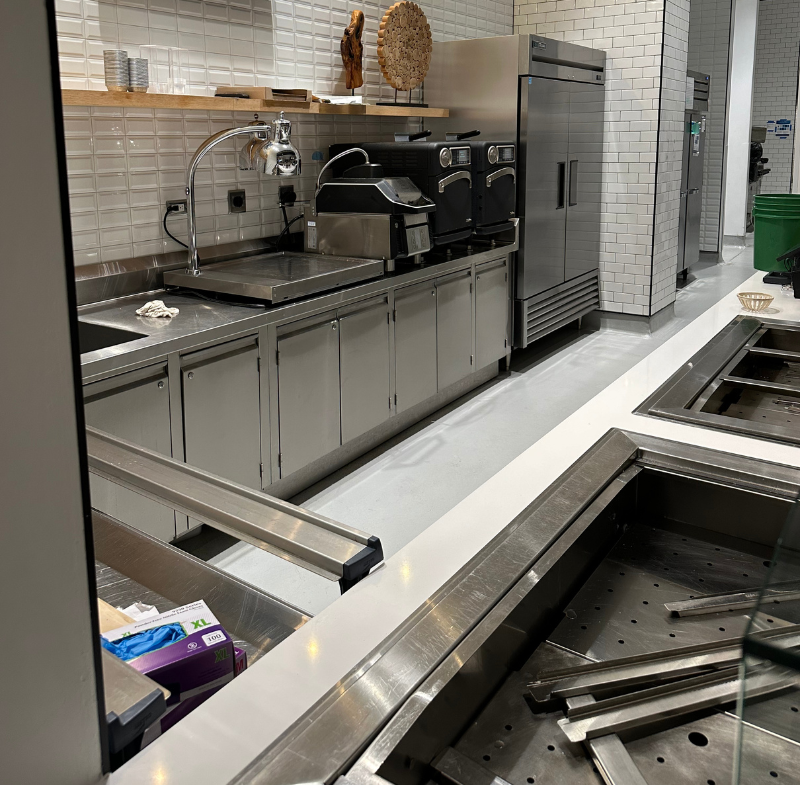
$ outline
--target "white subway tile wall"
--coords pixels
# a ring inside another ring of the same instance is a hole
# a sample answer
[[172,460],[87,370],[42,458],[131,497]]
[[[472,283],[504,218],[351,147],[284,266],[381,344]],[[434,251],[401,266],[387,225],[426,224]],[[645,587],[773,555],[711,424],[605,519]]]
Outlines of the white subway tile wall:
[[767,141],[764,145],[764,156],[770,158],[767,166],[772,171],[762,179],[761,193],[790,193],[791,188],[798,82],[798,60],[800,49],[800,2],[796,0],[761,0],[759,8],[754,84],[753,125],[767,125],[769,121],[789,120],[792,127],[786,138],[779,138],[777,134],[768,130]]
[[[665,44],[665,5],[667,10],[669,45],[677,50],[668,54],[671,69],[685,57],[683,17],[688,17],[688,0],[515,0],[515,32],[543,35],[601,49],[607,52],[606,111],[604,158],[603,248],[600,262],[601,306],[604,310],[648,316],[674,299],[675,278],[669,279],[668,271],[676,268],[677,246],[670,238],[670,225],[675,219],[675,200],[679,198],[680,181],[675,187],[673,172],[667,170],[658,203],[657,254],[654,265],[654,219],[656,215],[656,171],[662,76],[662,54]],[[673,72],[665,74],[670,101],[662,120],[667,122],[662,139],[667,146],[672,145],[673,100],[683,100],[683,87],[672,84]]]
[[688,69],[710,75],[709,105],[705,146],[700,242],[700,251],[718,252],[720,248],[720,233],[725,126],[727,106],[728,68],[729,56],[732,0],[691,0],[689,34]]
[[[186,93],[212,96],[219,85],[301,87],[323,94],[345,92],[339,43],[352,9],[361,8],[366,16],[363,94],[371,98],[393,96],[380,74],[376,52],[378,23],[389,3],[350,3],[345,0],[290,2],[283,0],[120,0],[111,3],[92,0],[55,0],[62,88],[104,90],[102,50],[123,47],[134,58],[145,44],[186,48]],[[248,122],[253,116],[242,113],[67,106],[64,111],[75,263],[79,265],[179,249],[164,233],[161,224],[166,200],[183,198],[186,168],[193,152],[208,135],[239,122]],[[318,151],[325,158],[330,143],[390,139],[393,131],[409,126],[419,128],[418,120],[392,121],[378,119],[289,115],[303,160],[303,175],[298,178],[269,178],[238,170],[236,159],[237,144],[220,145],[202,164],[197,177],[198,239],[200,246],[277,234],[283,224],[276,197],[279,184],[293,183],[301,199],[310,197],[321,163],[311,158]],[[434,41],[509,34],[513,26],[513,0],[431,0],[420,3],[429,19]],[[227,191],[243,187],[247,196],[247,213],[228,214]],[[168,218],[171,232],[185,241],[186,220],[177,216]]]
[[655,227],[653,239],[653,263],[650,314],[656,313],[675,301],[678,252],[678,237],[684,132],[689,15],[690,0],[668,0],[665,4],[664,44],[662,60],[659,135],[655,211]]

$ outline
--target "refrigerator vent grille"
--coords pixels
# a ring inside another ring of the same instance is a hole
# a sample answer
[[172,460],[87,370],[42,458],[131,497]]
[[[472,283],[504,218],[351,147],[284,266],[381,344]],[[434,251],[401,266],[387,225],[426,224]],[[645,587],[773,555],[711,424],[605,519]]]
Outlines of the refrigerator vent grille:
[[522,348],[599,307],[599,284],[597,270],[581,276],[523,301],[517,301],[516,327],[517,347]]

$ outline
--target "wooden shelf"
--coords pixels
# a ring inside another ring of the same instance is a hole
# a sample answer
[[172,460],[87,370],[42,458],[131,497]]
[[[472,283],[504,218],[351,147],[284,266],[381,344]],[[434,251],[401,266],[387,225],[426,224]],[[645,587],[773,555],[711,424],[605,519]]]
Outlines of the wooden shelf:
[[77,106],[99,106],[112,107],[215,110],[248,112],[283,111],[292,114],[313,114],[363,116],[408,117],[430,117],[447,118],[450,110],[441,108],[421,108],[397,106],[357,105],[339,105],[318,103],[282,101],[145,93],[110,92],[95,90],[62,90],[62,101],[64,105]]

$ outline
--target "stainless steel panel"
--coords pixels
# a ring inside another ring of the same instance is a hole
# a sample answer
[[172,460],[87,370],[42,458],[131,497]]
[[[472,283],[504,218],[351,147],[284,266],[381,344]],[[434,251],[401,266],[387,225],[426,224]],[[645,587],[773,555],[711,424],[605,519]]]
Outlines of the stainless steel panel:
[[517,258],[517,281],[515,298],[525,299],[564,282],[565,272],[567,205],[567,172],[569,157],[570,100],[573,86],[566,82],[531,77],[521,80],[520,96],[518,206],[523,218],[520,236],[520,251]]
[[182,380],[185,451],[185,460],[189,464],[255,489],[261,489],[261,451],[258,349],[254,338],[230,347],[218,347],[222,354],[206,359],[202,352],[183,357]]
[[687,267],[685,261],[686,225],[686,209],[688,201],[688,185],[691,148],[690,117],[687,112],[684,118],[684,125],[682,159],[682,169],[680,193],[678,249],[678,261],[677,270],[680,275]]
[[601,206],[603,186],[602,168],[604,121],[604,89],[595,84],[571,84],[570,101],[568,175],[569,186],[566,228],[565,277],[567,281],[580,275],[598,269],[601,246]]
[[472,342],[473,323],[472,316],[472,273],[458,274],[436,280],[437,304],[437,366],[438,388],[440,390],[466,377],[474,370]]
[[313,253],[384,260],[392,259],[391,243],[393,228],[391,215],[329,213],[315,214],[310,206],[305,210],[306,218],[305,251]]
[[291,504],[147,450],[92,428],[86,428],[89,471],[154,499],[162,499],[174,509],[332,580],[349,579],[359,563],[364,567],[364,560],[372,561],[371,567],[382,558],[380,542],[373,536]]
[[400,413],[433,396],[437,391],[437,313],[436,288],[431,281],[419,285],[398,290],[395,295],[395,360],[396,412]]
[[537,62],[548,63],[557,63],[590,69],[597,71],[604,69],[606,56],[604,51],[564,41],[547,38],[537,35],[519,35],[520,75],[529,74],[531,64]]
[[289,301],[315,293],[351,284],[383,275],[385,266],[381,260],[345,258],[328,256],[285,253],[274,253],[218,263],[203,266],[199,275],[193,275],[187,270],[164,273],[164,281],[166,285],[254,298],[275,303]]
[[253,648],[248,654],[249,658],[261,656],[302,626],[311,617],[307,613],[179,549],[161,542],[99,513],[94,513],[92,519],[96,558],[106,567],[98,577],[98,596],[115,605],[137,600],[152,602],[146,593],[133,598],[117,577],[113,582],[105,574],[109,568],[162,597],[169,605],[156,604],[162,612],[203,598],[226,629],[237,639],[245,642]]
[[699,123],[701,127],[697,149],[690,141],[691,150],[689,155],[688,186],[688,191],[686,199],[686,226],[685,247],[683,264],[684,268],[691,266],[699,261],[700,243],[700,229],[702,205],[703,174],[706,137],[702,115],[694,112],[691,116],[691,121]]
[[338,323],[331,314],[331,320],[305,327],[300,323],[296,332],[278,336],[278,387],[280,476],[283,478],[340,446],[341,442],[340,421],[339,344]]
[[442,140],[447,132],[459,128],[479,128],[484,137],[515,138],[517,130],[518,68],[517,58],[512,55],[522,44],[519,36],[501,36],[459,41],[434,42],[430,68],[424,84],[425,99],[431,106],[448,106],[450,118],[426,120],[426,125]]
[[510,302],[508,284],[508,264],[504,262],[498,265],[487,265],[476,267],[475,289],[476,307],[476,367],[481,368],[504,357],[508,350],[508,318]]
[[385,421],[391,415],[389,339],[389,309],[387,300],[383,297],[379,302],[363,307],[356,311],[340,317],[339,321],[341,398],[341,435],[343,444],[357,437]]
[[[170,424],[169,386],[165,367],[161,365],[155,368],[135,371],[84,388],[86,424],[166,456],[172,456]],[[172,509],[97,476],[90,476],[92,504],[94,508],[162,540],[171,541],[176,535],[175,513]]]

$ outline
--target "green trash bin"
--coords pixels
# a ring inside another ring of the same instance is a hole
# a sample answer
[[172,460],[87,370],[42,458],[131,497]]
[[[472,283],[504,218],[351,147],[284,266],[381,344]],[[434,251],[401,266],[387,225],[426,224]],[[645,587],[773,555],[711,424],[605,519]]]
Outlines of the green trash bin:
[[755,227],[754,232],[754,268],[766,272],[782,271],[786,270],[785,263],[776,261],[778,257],[800,244],[800,195],[759,195],[755,196],[753,214]]

